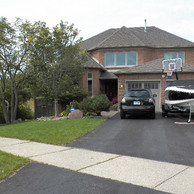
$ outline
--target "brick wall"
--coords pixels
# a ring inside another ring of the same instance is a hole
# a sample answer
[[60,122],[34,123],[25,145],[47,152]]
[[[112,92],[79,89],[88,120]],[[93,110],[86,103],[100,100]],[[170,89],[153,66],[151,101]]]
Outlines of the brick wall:
[[[170,81],[167,78],[166,74],[162,74],[162,73],[160,74],[137,74],[123,75],[119,75],[118,78],[118,102],[120,102],[125,92],[126,85],[126,80],[140,81],[143,80],[159,80],[161,85],[161,103],[162,105],[165,101],[164,97],[164,93],[166,86],[166,81]],[[194,73],[186,73],[180,72],[178,75],[179,79],[194,79]],[[176,78],[175,74],[173,74],[171,79],[173,80],[177,79]],[[162,77],[162,75],[165,75],[165,77]]]
[[[104,55],[105,53],[120,52],[137,52],[138,54],[138,64],[142,64],[144,60],[144,58],[145,52],[148,54],[146,55],[147,57],[149,52],[149,55],[152,59],[151,55],[152,51],[149,50],[151,49],[148,49],[145,51],[145,49],[128,49],[124,48],[122,49],[109,49],[97,50],[92,52],[91,55],[97,59],[100,63],[104,65],[104,60],[105,62]],[[150,61],[148,60],[153,60],[149,58],[146,60]]]
[[100,81],[99,79],[101,72],[99,69],[94,69],[90,68],[92,69],[86,69],[81,80],[80,81],[80,87],[84,89],[86,91],[88,91],[88,72],[92,72],[93,74],[93,95],[99,95],[100,93]]
[[164,53],[169,52],[184,52],[185,54],[185,63],[194,65],[194,48],[180,49],[160,49],[142,48],[138,48],[128,49],[125,48],[121,49],[107,49],[97,50],[91,53],[93,57],[95,57],[100,63],[104,65],[104,54],[110,52],[110,53],[113,52],[138,52],[138,64],[142,64],[156,59],[163,58],[164,58]]
[[[91,53],[100,63],[104,65],[104,54],[108,52],[138,52],[138,65],[140,65],[146,62],[161,58],[164,58],[164,53],[169,52],[184,52],[185,54],[185,63],[194,65],[194,48],[174,49],[162,49],[140,48],[136,48],[130,49],[122,48],[124,49],[119,48],[121,49],[103,49],[94,51]],[[119,75],[118,82],[118,101],[121,101],[121,99],[125,91],[125,86],[126,80],[160,80],[161,88],[161,104],[165,102],[164,96],[164,92],[166,85],[166,75],[165,73],[165,78],[162,78],[162,73],[160,74],[135,74],[123,75]],[[80,86],[83,87],[87,92],[87,72],[93,72],[93,77],[94,95],[98,95],[101,94],[100,82],[99,78],[101,73],[100,70],[94,69],[87,69],[82,79]],[[179,73],[179,79],[194,79],[194,73],[187,73],[181,72],[183,73]],[[176,79],[175,74],[173,74],[172,79]],[[117,69],[118,71],[118,68],[110,68],[113,69]]]
[[194,50],[192,49],[186,49],[185,55],[186,61],[185,62],[186,64],[190,64],[194,65]]
[[125,83],[126,85],[126,80],[132,80],[136,81],[145,80],[161,80],[162,78],[162,74],[131,74],[127,75],[119,75],[118,78],[118,89],[119,87],[118,96],[118,101],[121,101],[123,94],[124,96],[126,86]]

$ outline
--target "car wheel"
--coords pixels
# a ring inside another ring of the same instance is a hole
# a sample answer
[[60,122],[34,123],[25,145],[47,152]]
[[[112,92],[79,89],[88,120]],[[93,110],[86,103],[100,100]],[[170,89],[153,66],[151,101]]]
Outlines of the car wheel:
[[120,117],[121,119],[125,119],[125,113],[121,112],[120,113]]
[[170,109],[168,105],[169,104],[163,104],[162,107],[162,115],[163,117],[167,117],[168,115],[168,113]]
[[166,111],[162,111],[162,117],[167,117],[168,116],[168,112]]
[[156,112],[152,113],[151,118],[154,119],[155,119],[156,115],[155,117],[155,113]]

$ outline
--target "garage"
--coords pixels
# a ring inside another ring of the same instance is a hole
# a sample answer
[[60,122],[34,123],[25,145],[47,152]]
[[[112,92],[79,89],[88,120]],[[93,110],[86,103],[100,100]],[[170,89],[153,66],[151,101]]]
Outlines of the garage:
[[158,96],[156,97],[155,98],[156,105],[155,108],[156,112],[162,111],[161,110],[161,104],[160,106],[161,99],[161,95],[160,97],[161,92],[160,81],[146,80],[132,81],[128,80],[127,82],[126,80],[126,86],[125,90],[136,89],[141,89],[145,88],[146,89],[150,89],[152,93],[152,94],[156,94]]

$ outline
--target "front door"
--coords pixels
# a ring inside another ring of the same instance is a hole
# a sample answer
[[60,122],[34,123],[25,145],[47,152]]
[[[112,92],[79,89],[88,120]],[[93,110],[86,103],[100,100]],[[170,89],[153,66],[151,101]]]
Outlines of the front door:
[[111,81],[106,81],[105,84],[105,93],[110,101],[113,101],[113,99],[117,99],[118,91],[118,87],[117,80],[109,80]]

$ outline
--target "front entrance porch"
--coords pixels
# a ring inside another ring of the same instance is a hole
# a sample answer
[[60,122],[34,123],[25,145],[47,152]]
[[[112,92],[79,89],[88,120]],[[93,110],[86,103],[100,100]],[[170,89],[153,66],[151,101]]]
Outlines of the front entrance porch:
[[105,94],[106,94],[106,95],[110,101],[114,103],[114,104],[117,103],[118,91],[118,80],[117,76],[110,72],[105,71],[107,72],[102,72],[100,77],[101,87],[101,92]]
[[115,101],[113,102],[117,101],[118,91],[118,84],[117,80],[106,80],[108,81],[104,81],[105,91],[105,93],[110,101],[112,102]]

